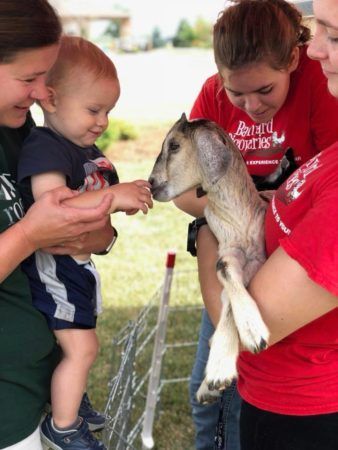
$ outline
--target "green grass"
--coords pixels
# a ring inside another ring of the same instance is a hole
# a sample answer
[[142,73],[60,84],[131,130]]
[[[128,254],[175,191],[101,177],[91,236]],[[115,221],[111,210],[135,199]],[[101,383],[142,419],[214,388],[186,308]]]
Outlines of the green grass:
[[[166,251],[174,249],[176,253],[176,262],[171,300],[171,306],[201,305],[196,272],[196,261],[186,251],[186,236],[189,217],[180,211],[171,203],[156,203],[146,216],[140,213],[134,216],[127,216],[122,213],[117,213],[112,216],[112,222],[119,232],[119,237],[110,255],[92,257],[101,275],[104,304],[104,311],[98,321],[98,333],[101,345],[100,354],[90,375],[88,390],[91,398],[97,408],[104,409],[108,391],[107,384],[109,378],[111,361],[111,340],[128,321],[136,318],[142,307],[148,303],[163,281],[165,272]],[[165,386],[161,395],[160,407],[155,421],[154,434],[156,449],[171,450],[188,450],[193,448],[193,432],[188,395],[188,383],[180,383],[173,385]],[[196,341],[200,317],[200,312],[181,311],[169,316],[167,337],[169,342]],[[168,350],[164,361],[163,374],[165,378],[189,376],[193,362],[195,347],[176,351]],[[139,178],[148,178],[154,159],[149,158],[140,162],[115,162],[121,181],[128,181]],[[179,272],[193,270],[182,278]]]

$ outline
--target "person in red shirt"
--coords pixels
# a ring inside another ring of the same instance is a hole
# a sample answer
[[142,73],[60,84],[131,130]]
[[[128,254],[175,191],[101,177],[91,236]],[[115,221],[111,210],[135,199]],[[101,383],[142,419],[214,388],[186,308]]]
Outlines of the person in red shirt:
[[[273,172],[288,148],[292,146],[298,166],[302,164],[333,143],[338,140],[338,129],[336,122],[338,115],[338,101],[329,94],[325,77],[318,62],[310,59],[306,54],[310,31],[303,25],[300,12],[291,4],[283,0],[243,0],[225,9],[214,26],[214,52],[218,73],[206,80],[192,108],[190,119],[204,118],[215,121],[230,135],[242,153],[250,175],[267,175]],[[199,405],[195,397],[196,392],[204,377],[204,371],[209,351],[208,342],[219,319],[221,307],[220,296],[222,288],[216,276],[217,243],[208,226],[203,225],[197,235],[197,259],[201,290],[206,309],[203,314],[198,348],[190,386],[190,395],[196,431],[196,448],[206,450],[213,449],[214,430],[218,419],[219,405]],[[224,401],[226,406],[224,430],[228,450],[239,450],[238,426],[240,402],[234,385],[224,393],[229,398]],[[207,197],[197,198],[195,192],[189,191],[175,200],[176,206],[194,217],[202,217]]]
[[[286,450],[336,450],[338,446],[338,303],[338,238],[337,234],[338,212],[338,141],[301,166],[276,192],[267,211],[265,226],[268,259],[251,281],[249,291],[257,303],[270,332],[269,348],[255,356],[245,351],[241,352],[238,363],[239,380],[238,387],[243,400],[240,423],[241,442],[242,450],[261,450],[265,449]],[[334,0],[314,0],[313,5],[317,28],[308,50],[308,56],[320,62],[331,94],[338,98],[338,3]]]

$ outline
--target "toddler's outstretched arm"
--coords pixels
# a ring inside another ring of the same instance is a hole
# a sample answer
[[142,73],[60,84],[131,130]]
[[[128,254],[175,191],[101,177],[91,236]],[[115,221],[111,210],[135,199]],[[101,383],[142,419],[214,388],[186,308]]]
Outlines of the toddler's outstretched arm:
[[113,198],[110,212],[123,211],[129,215],[137,213],[141,209],[145,215],[148,213],[148,209],[152,208],[153,204],[150,191],[150,182],[143,180],[134,180],[136,181],[120,183],[110,187],[109,190],[113,194]]
[[87,192],[81,194],[76,197],[65,202],[66,205],[81,208],[88,208],[97,206],[101,201],[104,196],[108,193],[113,195],[111,206],[108,212],[109,214],[119,211],[123,211],[129,214],[134,214],[140,210],[146,215],[150,207],[151,209],[153,205],[150,190],[150,185],[148,181],[142,180],[134,180],[136,181],[120,183],[100,190]]

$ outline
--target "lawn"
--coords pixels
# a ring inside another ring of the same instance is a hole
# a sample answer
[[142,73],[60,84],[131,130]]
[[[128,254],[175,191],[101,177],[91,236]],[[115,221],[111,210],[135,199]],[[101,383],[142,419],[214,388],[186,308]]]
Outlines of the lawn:
[[[111,340],[128,321],[136,318],[142,307],[148,303],[163,281],[167,251],[174,249],[177,254],[174,277],[187,270],[192,274],[185,278],[185,290],[193,294],[184,293],[179,295],[175,286],[171,300],[172,305],[179,306],[201,305],[196,272],[196,261],[185,251],[187,226],[190,218],[179,210],[171,203],[155,203],[154,208],[146,215],[140,213],[131,217],[119,212],[112,216],[112,222],[119,232],[119,237],[111,253],[105,256],[94,256],[95,263],[101,275],[104,304],[104,311],[98,322],[98,332],[101,344],[100,355],[91,373],[88,388],[91,398],[96,407],[103,409],[107,397],[110,368]],[[154,433],[156,449],[171,450],[188,450],[193,448],[193,434],[188,397],[188,383],[179,383],[165,388],[162,392],[159,411],[156,417]],[[138,130],[139,138],[134,141],[117,142],[105,153],[115,165],[122,181],[128,181],[139,178],[147,179],[156,156],[161,147],[161,143],[171,124],[144,125]],[[178,313],[169,317],[168,338],[171,342],[197,340],[200,311],[188,314]],[[167,354],[163,370],[166,377],[189,376],[193,361],[195,349],[191,347],[188,351]]]

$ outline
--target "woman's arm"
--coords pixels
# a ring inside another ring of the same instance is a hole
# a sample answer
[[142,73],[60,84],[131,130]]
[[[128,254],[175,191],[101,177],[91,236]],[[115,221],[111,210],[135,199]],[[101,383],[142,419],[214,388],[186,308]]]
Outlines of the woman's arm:
[[300,264],[289,256],[282,248],[278,248],[269,258],[253,278],[250,283],[249,288],[250,293],[256,301],[263,318],[270,332],[269,345],[274,344],[293,332],[332,310],[338,306],[338,298],[309,278],[306,272]]
[[186,192],[182,194],[178,197],[173,200],[176,207],[186,213],[194,217],[200,217],[204,216],[204,210],[207,203],[207,197],[206,195],[202,197],[198,198],[196,194],[196,188]]
[[215,328],[219,322],[222,306],[221,298],[222,286],[217,277],[216,272],[216,263],[218,259],[218,243],[215,237],[211,231],[208,225],[204,225],[198,230],[197,241],[197,259],[199,279],[202,297],[206,309],[210,319]]
[[[310,322],[325,314],[338,306],[338,298],[309,278],[306,272],[300,264],[289,256],[282,248],[278,248],[267,260],[250,282],[248,290],[257,303],[263,318],[270,332],[270,345],[280,340]],[[203,299],[211,321],[216,326],[219,320],[221,308],[220,296],[222,291],[222,287],[218,280],[215,269],[217,257],[217,242],[207,226],[202,226],[199,231],[197,251],[199,256],[204,256],[198,258],[200,283]]]

